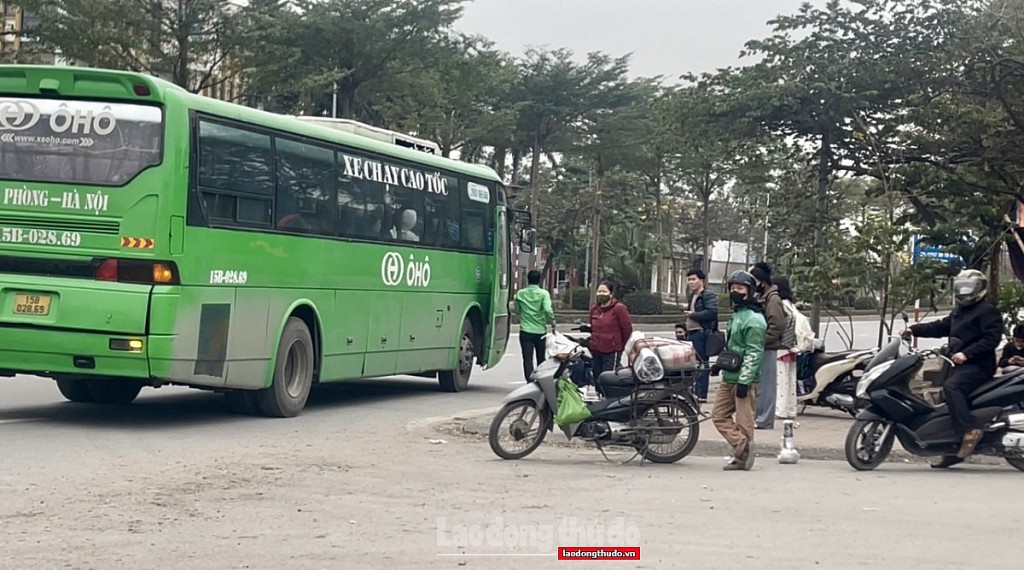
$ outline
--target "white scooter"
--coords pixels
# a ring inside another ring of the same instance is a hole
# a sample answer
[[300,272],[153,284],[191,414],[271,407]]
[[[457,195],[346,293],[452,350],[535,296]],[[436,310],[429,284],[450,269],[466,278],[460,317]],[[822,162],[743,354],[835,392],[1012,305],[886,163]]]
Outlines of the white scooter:
[[819,340],[813,355],[813,375],[809,378],[798,382],[798,392],[797,401],[799,413],[803,414],[807,406],[818,406],[831,408],[856,416],[858,409],[855,393],[857,384],[870,360],[878,353],[878,349],[853,350],[834,353],[823,352],[823,343]]

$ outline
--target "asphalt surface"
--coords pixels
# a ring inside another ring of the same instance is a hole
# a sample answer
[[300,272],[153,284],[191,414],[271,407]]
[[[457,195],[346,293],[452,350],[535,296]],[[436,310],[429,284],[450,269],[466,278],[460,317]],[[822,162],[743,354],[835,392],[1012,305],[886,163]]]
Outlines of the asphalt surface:
[[523,462],[498,460],[484,441],[440,432],[435,427],[495,409],[504,395],[523,382],[516,346],[494,371],[475,370],[470,389],[460,394],[441,393],[431,379],[389,378],[319,387],[301,417],[281,420],[233,415],[226,411],[219,395],[180,388],[147,389],[131,407],[105,407],[64,402],[52,382],[28,376],[0,381],[0,568],[483,568],[562,567],[553,554],[557,546],[640,546],[641,561],[619,561],[616,568],[858,568],[874,566],[918,568],[1018,568],[1011,549],[1024,516],[1016,499],[1024,474],[1006,466],[968,465],[944,472],[895,460],[870,473],[855,472],[842,461],[802,461],[796,465],[780,465],[771,457],[759,457],[752,473],[723,473],[721,457],[689,457],[671,466],[609,463],[594,450],[545,445]]

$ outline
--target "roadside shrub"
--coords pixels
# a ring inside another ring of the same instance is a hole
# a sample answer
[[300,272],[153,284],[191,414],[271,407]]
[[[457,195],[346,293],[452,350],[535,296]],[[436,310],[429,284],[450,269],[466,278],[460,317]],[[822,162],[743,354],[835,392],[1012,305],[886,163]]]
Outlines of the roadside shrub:
[[655,315],[662,314],[663,306],[662,300],[659,295],[646,292],[637,291],[626,295],[623,301],[627,306],[631,314],[636,315]]
[[871,297],[859,297],[854,300],[853,305],[854,310],[878,310],[878,302],[875,298]]
[[585,311],[589,309],[589,300],[590,292],[588,288],[584,287],[574,287],[571,289],[572,295],[572,302],[570,307],[569,298],[569,293],[568,289],[562,296],[562,299],[566,307],[568,307],[572,310],[580,310]]

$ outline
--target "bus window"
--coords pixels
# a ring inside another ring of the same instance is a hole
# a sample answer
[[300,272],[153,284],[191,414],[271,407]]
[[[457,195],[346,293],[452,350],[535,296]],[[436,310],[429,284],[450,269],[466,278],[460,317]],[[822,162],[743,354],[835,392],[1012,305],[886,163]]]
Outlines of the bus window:
[[388,189],[393,192],[394,201],[391,207],[392,217],[392,237],[398,241],[413,242],[420,242],[424,232],[424,196],[421,191],[404,188],[392,187]]
[[[161,162],[162,113],[159,107],[141,105],[87,101],[0,97],[0,170],[6,180],[14,180],[122,186],[142,171]],[[75,122],[76,116],[94,118],[85,126]]]
[[202,120],[199,125],[199,157],[198,184],[206,204],[211,219],[255,227],[267,227],[271,226],[274,189],[272,165],[274,161],[270,136]]
[[458,224],[459,214],[458,181],[455,177],[445,176],[445,187],[449,189],[448,195],[438,194],[427,194],[424,199],[424,241],[429,245],[445,248],[460,248],[461,246]]
[[276,229],[326,235],[335,235],[336,182],[334,152],[325,148],[284,139],[276,138],[277,174]]
[[488,187],[474,182],[469,182],[461,186],[462,195],[461,206],[462,204],[460,231],[462,239],[462,246],[467,249],[483,252],[492,250],[488,243],[492,240],[493,233],[488,233],[492,228],[492,208],[491,203],[492,193]]

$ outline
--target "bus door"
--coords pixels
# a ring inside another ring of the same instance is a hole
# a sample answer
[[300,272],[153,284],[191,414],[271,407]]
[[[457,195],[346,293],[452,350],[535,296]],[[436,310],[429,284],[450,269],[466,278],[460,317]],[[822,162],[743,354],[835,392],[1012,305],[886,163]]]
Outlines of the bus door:
[[486,363],[485,368],[491,368],[498,363],[506,350],[510,327],[510,321],[508,307],[511,270],[510,261],[509,226],[505,207],[499,205],[496,210],[495,225],[494,231],[496,238],[493,242],[496,249],[494,258],[496,265],[494,269],[491,296],[491,311],[490,311],[486,350]]

